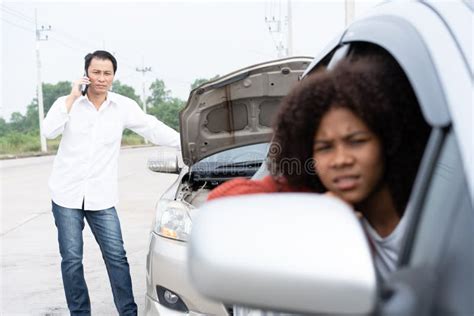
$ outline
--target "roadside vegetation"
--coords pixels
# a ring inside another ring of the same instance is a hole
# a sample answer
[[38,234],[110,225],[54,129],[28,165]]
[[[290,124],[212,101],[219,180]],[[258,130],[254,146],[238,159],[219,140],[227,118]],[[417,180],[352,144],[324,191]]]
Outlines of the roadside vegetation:
[[[41,150],[39,134],[38,113],[38,103],[35,97],[28,106],[25,114],[14,112],[8,121],[0,117],[0,157],[18,156],[39,154]],[[179,112],[185,105],[187,101],[172,96],[162,80],[156,79],[149,87],[150,95],[147,99],[147,113],[156,117],[163,122],[176,130],[179,130]],[[43,83],[43,95],[44,113],[46,114],[56,99],[61,96],[69,94],[71,87],[71,82],[67,81],[61,81],[55,84]],[[133,87],[123,84],[119,81],[115,81],[112,87],[112,91],[126,96],[134,100],[142,107],[143,103],[135,91]],[[125,130],[122,140],[122,146],[138,145],[145,144],[142,137],[129,130]],[[48,152],[55,153],[59,145],[61,137],[59,136],[57,139],[47,141]],[[195,80],[191,86],[191,90],[209,80],[200,78]]]

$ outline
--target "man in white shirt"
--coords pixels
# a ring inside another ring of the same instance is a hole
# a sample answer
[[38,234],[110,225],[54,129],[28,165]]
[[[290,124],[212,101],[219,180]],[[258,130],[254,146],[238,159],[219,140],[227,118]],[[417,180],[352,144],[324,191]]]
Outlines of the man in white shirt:
[[[84,217],[86,219],[101,249],[108,273],[116,307],[120,315],[137,315],[137,306],[134,301],[129,266],[124,248],[119,220],[115,208],[118,201],[117,179],[118,169],[118,159],[123,129],[129,128],[155,144],[180,147],[180,138],[178,133],[152,116],[145,114],[136,102],[128,98],[108,91],[111,87],[117,68],[117,62],[113,55],[105,51],[97,51],[85,57],[85,76],[74,83],[70,95],[59,98],[52,106],[43,122],[43,133],[46,138],[55,138],[62,133],[62,137],[49,182],[50,191],[52,196],[52,208],[58,232],[58,241],[62,259],[61,268],[65,293],[71,315],[91,315],[90,302],[82,265]],[[81,85],[87,85],[87,93],[81,94]]]

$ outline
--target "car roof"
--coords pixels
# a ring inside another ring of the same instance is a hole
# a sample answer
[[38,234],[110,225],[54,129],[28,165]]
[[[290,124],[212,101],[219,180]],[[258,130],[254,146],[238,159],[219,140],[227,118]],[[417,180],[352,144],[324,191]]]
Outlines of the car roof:
[[[472,78],[474,72],[473,55],[473,41],[472,18],[474,9],[474,5],[467,1],[463,2],[451,1],[425,1],[424,3],[434,11],[435,11],[446,24],[456,41],[463,56],[463,60],[470,70]],[[467,24],[471,18],[471,27]]]
[[[428,84],[423,87],[424,82],[418,79],[416,83],[421,83],[418,88],[414,86],[416,93],[424,93],[425,101],[421,103],[422,110],[429,123],[433,126],[443,127],[451,124],[455,132],[461,154],[472,199],[474,195],[474,151],[472,131],[473,119],[472,101],[474,97],[473,82],[472,39],[472,30],[473,6],[461,1],[438,2],[426,1],[391,1],[377,5],[362,16],[355,19],[340,36],[336,37],[313,61],[305,75],[318,65],[325,62],[325,57],[339,46],[348,43],[367,40],[375,44],[380,44],[380,39],[387,42],[386,30],[381,30],[377,28],[381,23],[391,20],[395,23],[403,24],[407,34],[403,34],[403,41],[397,46],[409,45],[408,33],[416,33],[409,43],[416,44],[426,52],[427,60],[421,59],[415,55],[409,57],[410,68],[419,68],[417,64],[423,62],[431,63],[434,70],[436,85],[440,87],[439,91],[428,90],[432,85]],[[444,102],[430,102],[441,98]],[[417,76],[423,78],[424,73],[418,73]],[[361,35],[356,33],[362,30],[365,34]],[[398,51],[406,48],[397,47]]]

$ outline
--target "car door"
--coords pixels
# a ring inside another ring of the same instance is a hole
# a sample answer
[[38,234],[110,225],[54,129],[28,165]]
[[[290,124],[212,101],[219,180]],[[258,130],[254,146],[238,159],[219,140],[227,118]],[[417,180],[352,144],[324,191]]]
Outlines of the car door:
[[397,60],[409,79],[417,97],[425,118],[432,130],[406,212],[409,217],[409,229],[397,271],[382,286],[377,314],[384,315],[465,315],[474,313],[474,213],[472,207],[472,181],[470,161],[466,159],[473,148],[466,148],[466,144],[472,146],[472,129],[465,129],[466,123],[461,120],[459,113],[473,106],[469,102],[472,89],[472,74],[452,30],[439,12],[423,3],[413,3],[405,6],[394,5],[351,25],[342,37],[341,43],[348,53],[362,49],[366,46],[375,45],[384,48]]
[[381,315],[472,315],[474,311],[474,215],[463,164],[456,135],[450,127],[440,133],[435,131],[425,157],[424,165],[413,193],[414,197],[412,203],[419,206],[418,211],[413,213],[411,232],[407,236],[405,251],[401,258],[400,267],[385,284],[379,311]]

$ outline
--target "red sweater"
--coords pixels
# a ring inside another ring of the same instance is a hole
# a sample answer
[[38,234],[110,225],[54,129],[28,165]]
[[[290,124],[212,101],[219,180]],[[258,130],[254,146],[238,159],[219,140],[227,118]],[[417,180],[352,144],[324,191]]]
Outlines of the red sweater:
[[220,197],[233,196],[248,194],[266,193],[287,192],[311,192],[310,190],[302,189],[295,189],[289,186],[287,182],[283,179],[276,180],[271,176],[267,176],[260,180],[253,180],[242,178],[237,178],[226,182],[220,185],[211,191],[206,200],[212,200]]

